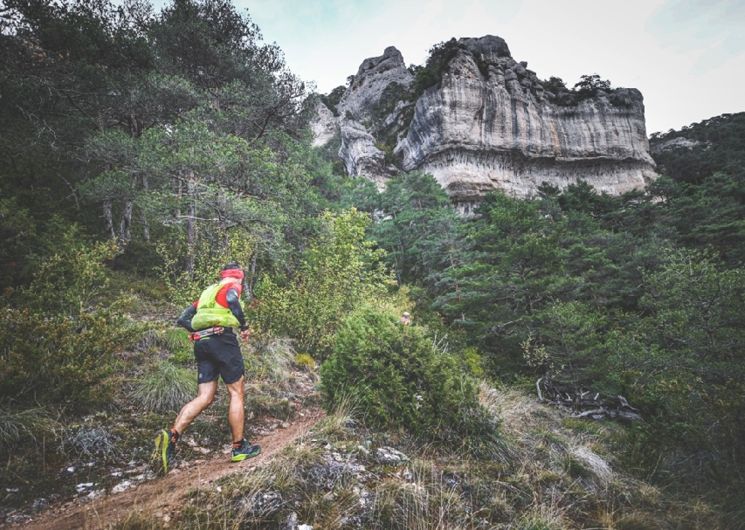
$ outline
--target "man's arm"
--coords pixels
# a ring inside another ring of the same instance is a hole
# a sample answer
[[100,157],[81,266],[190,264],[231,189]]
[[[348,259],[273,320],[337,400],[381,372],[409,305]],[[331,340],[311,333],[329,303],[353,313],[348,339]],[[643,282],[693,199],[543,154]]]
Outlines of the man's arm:
[[239,301],[239,297],[238,293],[236,289],[229,289],[226,295],[226,299],[229,308],[238,321],[239,322],[241,331],[245,331],[248,327],[246,323],[246,319]]
[[177,320],[176,324],[184,328],[190,332],[196,331],[191,327],[191,322],[196,313],[196,308],[194,305],[190,305],[189,307],[185,309]]

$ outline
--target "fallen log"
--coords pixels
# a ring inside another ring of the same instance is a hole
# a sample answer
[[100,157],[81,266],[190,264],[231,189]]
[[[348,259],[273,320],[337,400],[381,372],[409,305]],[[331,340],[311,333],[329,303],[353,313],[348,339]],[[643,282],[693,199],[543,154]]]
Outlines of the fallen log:
[[632,406],[624,396],[620,395],[604,397],[598,392],[582,388],[569,388],[565,385],[559,384],[544,375],[535,382],[536,390],[539,401],[570,410],[573,418],[585,418],[597,420],[608,419],[620,420],[626,422],[640,421],[642,417],[638,409]]

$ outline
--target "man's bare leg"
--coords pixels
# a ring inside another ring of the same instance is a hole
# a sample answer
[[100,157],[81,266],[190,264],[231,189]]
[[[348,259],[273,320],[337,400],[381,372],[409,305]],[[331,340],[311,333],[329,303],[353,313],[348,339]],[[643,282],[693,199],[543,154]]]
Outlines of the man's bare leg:
[[244,378],[242,375],[239,380],[230,384],[226,384],[229,394],[228,420],[232,434],[232,442],[240,442],[243,438],[244,432]]
[[185,405],[181,410],[177,417],[173,426],[172,431],[176,431],[180,435],[200,413],[208,407],[214,400],[218,385],[217,380],[205,383],[198,384],[198,393],[197,397]]

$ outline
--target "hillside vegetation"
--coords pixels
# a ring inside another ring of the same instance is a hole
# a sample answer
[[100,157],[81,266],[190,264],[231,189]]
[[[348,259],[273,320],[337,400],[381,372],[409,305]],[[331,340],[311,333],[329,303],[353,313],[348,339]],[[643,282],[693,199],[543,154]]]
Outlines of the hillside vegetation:
[[[91,482],[103,493],[114,488],[112,466],[144,469],[156,429],[166,426],[196,387],[190,343],[172,322],[228,261],[237,260],[246,268],[253,339],[243,349],[249,376],[248,404],[251,420],[291,421],[304,402],[297,387],[314,378],[329,416],[314,432],[255,473],[236,473],[213,490],[196,492],[177,520],[182,527],[273,527],[298,521],[319,528],[738,528],[744,523],[745,405],[745,160],[739,115],[723,116],[653,140],[653,145],[679,135],[699,142],[657,154],[664,175],[645,191],[611,198],[580,182],[563,191],[544,186],[536,198],[521,201],[496,193],[486,198],[473,218],[460,218],[433,177],[415,172],[398,176],[381,193],[368,181],[341,176],[324,153],[311,147],[307,121],[314,95],[286,68],[280,48],[265,44],[257,26],[227,0],[177,0],[158,11],[144,3],[7,1],[0,13],[0,190],[0,459],[0,515],[18,523],[50,503],[87,493]],[[194,423],[179,459],[187,463],[225,442],[228,435],[220,403]],[[161,523],[150,513],[123,522],[125,528],[157,528]],[[404,310],[413,313],[411,327],[398,322]]]

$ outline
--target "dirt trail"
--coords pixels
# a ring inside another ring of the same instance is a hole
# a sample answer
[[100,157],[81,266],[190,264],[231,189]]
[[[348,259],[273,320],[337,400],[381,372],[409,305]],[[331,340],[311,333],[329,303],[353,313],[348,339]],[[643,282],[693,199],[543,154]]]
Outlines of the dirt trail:
[[298,418],[286,428],[280,428],[271,433],[253,440],[262,446],[262,455],[239,464],[231,464],[227,455],[221,454],[202,463],[183,468],[177,468],[165,477],[142,483],[132,489],[83,504],[75,503],[52,508],[31,521],[24,523],[23,528],[42,530],[89,529],[109,528],[132,513],[160,513],[167,518],[179,511],[188,493],[233,473],[242,472],[261,466],[284,448],[303,435],[324,416],[320,409],[314,408],[304,410],[305,416]]

